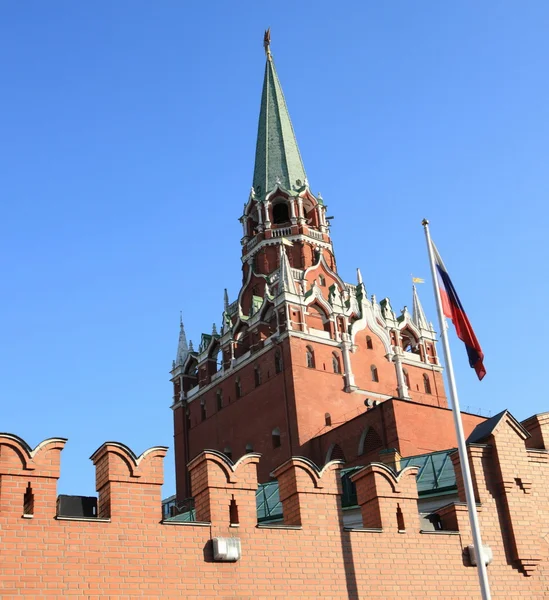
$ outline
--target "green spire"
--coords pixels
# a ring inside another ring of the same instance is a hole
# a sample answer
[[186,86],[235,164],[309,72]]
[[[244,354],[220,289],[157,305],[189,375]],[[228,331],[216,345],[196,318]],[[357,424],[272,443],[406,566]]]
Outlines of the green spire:
[[263,198],[279,183],[286,190],[299,189],[305,185],[306,175],[282,89],[277,75],[269,48],[270,38],[269,32],[265,34],[265,47],[267,57],[261,102],[254,170],[253,187],[258,198]]

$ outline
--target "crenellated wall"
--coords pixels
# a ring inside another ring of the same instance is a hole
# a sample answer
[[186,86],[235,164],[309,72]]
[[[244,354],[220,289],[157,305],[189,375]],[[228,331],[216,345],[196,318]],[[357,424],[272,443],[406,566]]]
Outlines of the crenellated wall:
[[[4,600],[23,597],[42,598],[130,599],[135,598],[300,598],[469,599],[479,597],[476,569],[470,565],[466,548],[472,542],[465,504],[451,504],[438,511],[445,530],[421,532],[417,508],[416,466],[397,473],[381,463],[371,463],[353,475],[364,528],[347,530],[342,524],[340,463],[333,461],[320,469],[308,459],[293,457],[276,469],[285,523],[257,526],[256,499],[258,454],[248,454],[234,464],[217,451],[204,451],[189,464],[195,495],[197,523],[161,522],[162,463],[166,447],[151,448],[138,457],[125,445],[107,441],[92,456],[99,495],[99,518],[83,519],[56,516],[56,490],[61,452],[66,440],[59,438],[45,440],[34,451],[19,437],[0,433],[0,597]],[[492,548],[494,558],[488,569],[493,598],[541,600],[549,595],[549,455],[546,449],[534,448],[526,430],[506,412],[481,442],[468,446],[484,542]],[[232,563],[213,562],[212,537],[238,537],[241,543],[242,559]],[[464,496],[456,453],[458,492]],[[537,427],[546,437],[548,424],[538,419]]]

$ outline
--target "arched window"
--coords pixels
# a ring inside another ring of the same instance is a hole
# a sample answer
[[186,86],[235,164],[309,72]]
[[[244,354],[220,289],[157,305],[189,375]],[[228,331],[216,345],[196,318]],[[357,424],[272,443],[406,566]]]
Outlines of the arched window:
[[326,285],[326,281],[325,277],[321,274],[319,276],[319,285],[323,287],[327,286]]
[[332,424],[331,417],[330,413],[325,413],[325,425],[327,426],[331,426]]
[[282,356],[280,350],[277,350],[275,354],[275,372],[276,374],[281,373],[283,369]]
[[236,398],[240,398],[242,396],[242,392],[240,379],[238,376],[235,381],[235,388]]
[[222,392],[221,390],[217,390],[216,394],[216,398],[217,410],[220,411],[223,407],[223,403]]
[[253,445],[251,443],[247,443],[245,449],[246,453],[252,453],[253,451]]
[[408,371],[405,369],[403,369],[403,373],[405,381],[406,386],[409,388],[411,387],[410,384],[410,380]]
[[371,365],[370,371],[371,369],[371,377],[373,382],[379,382],[379,379],[377,367],[375,365]]
[[337,374],[341,374],[341,369],[339,355],[338,357],[337,353],[333,353],[332,356],[332,362],[333,372]]
[[326,458],[326,463],[332,460],[341,460],[344,462],[346,461],[345,456],[339,444],[335,443],[330,446],[330,447],[327,453]]
[[224,454],[231,460],[232,460],[232,451],[230,447],[228,446],[226,446],[223,451]]
[[367,349],[373,349],[373,344],[372,339],[369,335],[367,336],[366,337],[366,345]]
[[274,224],[282,224],[290,221],[289,210],[288,204],[284,201],[273,205],[272,211]]
[[307,367],[310,368],[315,368],[315,362],[314,353],[313,349],[309,346],[307,346],[306,353],[306,357]]
[[382,446],[382,442],[377,432],[374,428],[370,427],[363,432],[359,442],[358,454],[359,456],[370,453],[372,451]]
[[281,445],[281,439],[280,430],[278,427],[272,430],[272,442],[273,448],[279,448]]
[[201,405],[201,420],[203,421],[207,418],[206,407],[205,403],[206,402],[202,401],[200,407]]
[[255,386],[257,387],[261,385],[261,371],[259,366],[255,366],[254,369],[254,376]]
[[429,377],[427,374],[424,374],[423,376],[424,388],[426,394],[430,394],[432,393],[431,389],[431,385]]

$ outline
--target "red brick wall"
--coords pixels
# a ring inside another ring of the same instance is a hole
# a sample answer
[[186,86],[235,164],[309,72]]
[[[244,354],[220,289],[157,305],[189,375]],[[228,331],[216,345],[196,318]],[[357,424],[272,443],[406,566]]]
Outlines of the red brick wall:
[[[275,346],[251,363],[236,371],[221,382],[190,403],[191,425],[189,440],[190,460],[206,448],[222,451],[227,447],[231,448],[234,461],[246,453],[246,445],[251,443],[253,450],[265,456],[259,467],[260,481],[268,481],[272,470],[297,451],[297,431],[296,427],[292,370],[287,340],[277,347],[282,353],[284,370],[277,374],[275,370]],[[184,441],[182,407],[174,410],[177,494],[180,499],[190,496],[185,487],[185,466],[183,447]],[[280,430],[281,444],[277,449],[273,447],[272,432],[276,427]],[[259,366],[262,378],[261,386],[255,387],[254,366]],[[219,411],[216,404],[217,389],[222,390],[223,408]],[[236,398],[235,379],[240,378],[242,397]],[[202,422],[200,404],[203,398],[206,404],[206,420]],[[288,425],[288,415],[291,415],[292,431]],[[294,445],[290,447],[291,437]]]
[[[412,456],[457,447],[452,411],[446,408],[437,408],[418,403],[396,399],[391,399],[369,409],[362,405],[361,414],[341,425],[333,421],[333,427],[325,427],[321,436],[310,444],[310,455],[318,464],[322,464],[331,445],[337,443],[342,449],[348,465],[366,464],[372,460],[376,460],[380,449],[395,448],[403,456]],[[382,446],[362,456],[358,455],[359,445],[362,433],[370,428],[374,428],[381,440]],[[486,419],[480,416],[462,413],[462,420],[466,438],[475,427]]]
[[[92,456],[98,472],[97,486],[111,485],[109,521],[55,520],[55,483],[59,473],[59,456],[64,440],[46,441],[33,456],[21,440],[3,435],[0,439],[0,585],[2,600],[25,597],[59,599],[70,597],[119,600],[137,598],[235,598],[259,600],[270,598],[331,598],[438,599],[467,600],[480,597],[476,570],[470,566],[465,549],[472,539],[462,507],[456,504],[441,512],[445,524],[459,525],[459,532],[420,533],[417,517],[417,492],[414,469],[407,469],[398,477],[382,465],[371,465],[354,475],[364,523],[374,530],[343,530],[339,499],[340,482],[334,462],[320,471],[304,459],[292,459],[276,470],[287,527],[257,528],[254,511],[257,455],[249,455],[234,467],[215,454],[202,454],[192,463],[192,477],[201,498],[197,498],[197,516],[211,519],[207,524],[171,525],[160,523],[161,463],[165,448],[151,449],[138,458],[122,445],[105,444]],[[495,558],[488,569],[493,599],[543,599],[549,592],[548,535],[548,454],[525,448],[523,434],[506,418],[485,446],[471,448],[471,459],[482,506],[479,515],[485,543],[491,546]],[[213,563],[210,538],[218,536],[235,536],[241,539],[242,557],[237,563]],[[36,498],[33,518],[22,518],[21,491],[31,481]],[[528,485],[526,490],[501,486],[502,477],[509,472]],[[228,507],[233,497],[239,505],[239,525],[231,527]],[[510,513],[511,495],[521,498]]]

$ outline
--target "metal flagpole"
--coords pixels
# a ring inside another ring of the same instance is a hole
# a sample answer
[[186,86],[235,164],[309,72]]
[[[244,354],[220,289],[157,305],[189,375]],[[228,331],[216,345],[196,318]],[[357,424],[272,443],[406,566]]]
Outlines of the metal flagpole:
[[473,537],[475,555],[481,592],[483,600],[491,600],[491,594],[483,555],[481,535],[478,520],[473,486],[460,412],[460,408],[456,385],[447,332],[447,323],[443,311],[438,282],[428,220],[424,219],[421,223],[424,227],[427,244],[435,297],[440,327],[440,334],[445,358],[446,370],[455,428],[457,437],[459,454],[469,516]]

